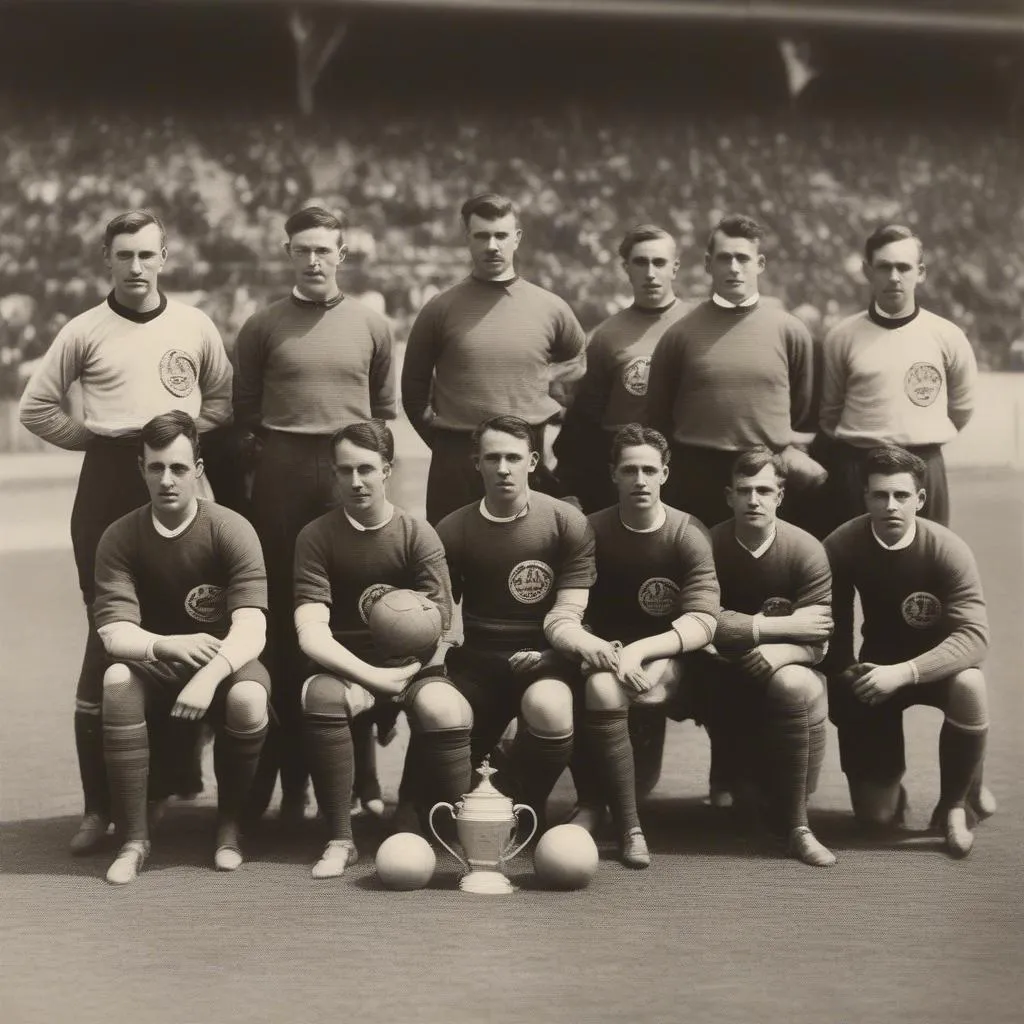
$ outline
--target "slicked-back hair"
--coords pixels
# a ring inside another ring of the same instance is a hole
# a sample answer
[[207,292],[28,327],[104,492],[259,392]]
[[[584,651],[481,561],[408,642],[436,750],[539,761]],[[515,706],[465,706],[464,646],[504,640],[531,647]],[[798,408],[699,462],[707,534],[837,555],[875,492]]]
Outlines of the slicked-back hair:
[[349,424],[335,431],[331,439],[332,456],[340,443],[346,440],[360,448],[378,453],[384,462],[389,464],[394,462],[395,446],[392,432],[383,419],[376,418],[365,421],[360,421]]
[[146,226],[154,224],[158,227],[160,234],[160,244],[163,249],[166,244],[166,232],[162,221],[151,211],[144,209],[134,209],[119,214],[109,221],[104,230],[103,243],[104,249],[109,249],[115,237],[121,234],[134,234]]
[[624,260],[628,260],[634,247],[642,242],[654,240],[667,240],[676,248],[676,241],[669,232],[657,225],[644,223],[637,225],[627,232],[618,248],[619,256]]
[[716,234],[721,233],[730,238],[743,238],[756,242],[759,250],[766,235],[765,229],[754,219],[745,215],[733,214],[725,217],[718,222],[708,236],[706,251],[709,255],[713,253]]
[[771,465],[780,484],[785,485],[787,475],[784,462],[780,454],[774,452],[766,446],[758,445],[744,451],[733,462],[731,470],[731,478],[733,482],[739,477],[754,477],[767,466]]
[[533,430],[529,424],[521,418],[509,415],[500,415],[488,419],[479,424],[473,432],[471,439],[472,455],[478,455],[480,450],[482,436],[486,432],[490,431],[503,433],[527,442],[528,450],[535,451]]
[[517,225],[519,221],[519,213],[516,204],[507,196],[491,192],[474,195],[461,206],[460,215],[464,227],[468,228],[471,217],[475,215],[489,221],[497,220],[509,214],[515,215]]
[[150,419],[141,429],[139,453],[141,458],[145,459],[145,447],[155,450],[164,450],[179,436],[187,437],[191,445],[194,459],[197,463],[201,456],[199,433],[195,421],[189,414],[181,410],[173,410]]
[[871,474],[890,476],[903,473],[911,474],[918,489],[924,488],[926,476],[926,466],[922,459],[899,445],[885,445],[870,450],[862,466],[862,477],[866,489]]
[[635,422],[624,425],[616,433],[613,439],[610,454],[610,463],[613,468],[617,466],[619,462],[624,449],[646,445],[655,449],[659,452],[663,465],[669,465],[671,454],[668,442],[662,433],[652,428],[643,426]]
[[919,255],[919,262],[923,263],[924,259],[923,245],[919,237],[907,226],[894,223],[890,223],[879,227],[869,235],[865,242],[864,249],[864,260],[870,266],[876,252],[881,248],[890,243],[912,239],[917,243]]
[[324,228],[337,231],[339,236],[339,246],[342,240],[342,224],[338,217],[322,207],[316,206],[307,206],[291,214],[285,223],[285,233],[289,239],[299,232],[314,228]]

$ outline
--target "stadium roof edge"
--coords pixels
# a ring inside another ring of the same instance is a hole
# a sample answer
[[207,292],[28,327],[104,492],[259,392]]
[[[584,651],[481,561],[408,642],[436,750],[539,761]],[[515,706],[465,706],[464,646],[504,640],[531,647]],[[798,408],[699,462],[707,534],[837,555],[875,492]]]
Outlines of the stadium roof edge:
[[[897,30],[933,33],[966,33],[978,35],[1024,35],[1024,0],[985,0],[984,5],[971,0],[907,0],[885,3],[880,0],[836,2],[809,0],[300,0],[292,6],[328,8],[337,7],[353,13],[361,9],[454,12],[563,16],[679,20],[756,25],[789,29],[814,28]],[[270,2],[280,4],[282,0],[218,0],[226,4]],[[175,2],[207,2],[212,0],[175,0]]]

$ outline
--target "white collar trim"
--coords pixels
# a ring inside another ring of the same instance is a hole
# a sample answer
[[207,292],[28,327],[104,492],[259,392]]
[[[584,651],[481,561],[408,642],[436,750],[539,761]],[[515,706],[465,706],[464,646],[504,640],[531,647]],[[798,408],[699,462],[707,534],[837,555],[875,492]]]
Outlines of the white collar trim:
[[764,542],[755,549],[750,549],[736,536],[737,543],[755,559],[761,558],[768,550],[774,542],[777,536],[777,526],[773,525],[771,532]]
[[519,511],[508,517],[500,517],[490,513],[486,506],[486,499],[481,499],[478,507],[481,515],[486,519],[492,522],[499,523],[505,523],[512,522],[526,515],[529,510],[529,502],[530,494],[527,490],[527,502]]
[[351,516],[343,508],[342,510],[346,518],[353,528],[359,532],[371,532],[382,529],[386,526],[393,520],[395,513],[395,507],[390,503],[386,503],[385,508],[385,517],[381,522],[368,526],[360,523]]
[[738,303],[734,303],[722,297],[716,293],[712,293],[712,300],[714,304],[720,307],[730,309],[750,307],[759,301],[759,292],[755,293]]
[[199,508],[199,500],[196,499],[193,511],[181,525],[173,529],[168,528],[159,522],[154,512],[151,507],[151,517],[154,528],[159,535],[168,539],[172,539],[182,534],[193,522],[198,514]]
[[619,517],[622,525],[627,531],[637,534],[648,534],[656,532],[662,528],[667,520],[667,513],[664,504],[659,503],[658,513],[656,515],[654,524],[649,527],[643,529],[631,527],[622,519],[621,512]]
[[878,535],[875,531],[874,525],[871,526],[871,531],[874,538],[883,549],[890,551],[896,551],[908,548],[913,542],[916,537],[917,525],[916,520],[911,527],[901,539],[895,543],[891,545],[886,544]]

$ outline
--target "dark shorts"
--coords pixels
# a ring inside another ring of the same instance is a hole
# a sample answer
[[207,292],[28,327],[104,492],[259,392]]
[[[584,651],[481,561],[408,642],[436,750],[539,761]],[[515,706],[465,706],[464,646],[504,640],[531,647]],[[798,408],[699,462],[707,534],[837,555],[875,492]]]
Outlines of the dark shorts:
[[838,730],[841,769],[852,780],[888,784],[899,780],[906,770],[905,749],[902,715],[908,707],[920,705],[934,707],[944,712],[948,706],[951,679],[904,687],[883,703],[869,706],[856,698],[850,685],[834,679],[828,682],[829,717]]
[[[161,662],[125,662],[133,674],[144,683],[147,719],[168,717],[178,695],[196,672],[190,666]],[[225,722],[227,694],[238,681],[250,680],[259,683],[270,696],[271,690],[270,676],[261,662],[255,659],[242,666],[219,684],[204,719],[217,727]]]
[[450,681],[469,703],[473,713],[473,750],[489,751],[497,743],[508,724],[519,716],[521,699],[531,684],[540,679],[553,678],[566,683],[575,695],[579,694],[582,682],[578,667],[554,651],[547,651],[544,663],[526,672],[514,673],[508,663],[509,652],[480,651],[463,647],[451,650],[446,661]]
[[[741,668],[705,651],[696,651],[684,655],[684,686],[680,687],[678,700],[687,702],[681,710],[690,712],[684,717],[691,717],[700,724],[718,728],[741,729],[748,733],[756,733],[764,719],[764,709],[768,682],[756,679]],[[666,709],[672,718],[676,716]]]

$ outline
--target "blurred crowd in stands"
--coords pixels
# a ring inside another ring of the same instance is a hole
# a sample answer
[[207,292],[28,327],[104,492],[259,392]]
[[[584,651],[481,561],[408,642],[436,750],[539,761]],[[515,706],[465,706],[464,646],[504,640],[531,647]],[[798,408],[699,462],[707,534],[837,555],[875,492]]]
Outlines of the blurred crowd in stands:
[[521,204],[525,236],[520,252],[520,272],[565,297],[588,329],[627,301],[627,287],[614,252],[625,229],[643,219],[665,224],[681,242],[680,295],[696,299],[707,292],[701,257],[708,228],[727,211],[751,213],[771,230],[763,289],[799,313],[819,336],[838,319],[865,304],[859,252],[863,238],[881,220],[902,220],[918,230],[926,245],[925,304],[960,324],[975,344],[983,368],[1024,369],[1022,298],[1024,294],[1024,147],[1016,137],[983,128],[868,119],[778,115],[708,119],[616,113],[578,104],[538,117],[451,117],[361,118],[349,112],[342,125],[244,114],[229,118],[194,113],[148,119],[140,114],[34,114],[10,99],[0,101],[7,130],[0,141],[0,393],[17,394],[27,364],[41,355],[65,320],[99,301],[109,288],[99,246],[104,222],[121,209],[145,205],[160,214],[168,227],[170,255],[164,285],[207,310],[230,346],[244,319],[269,297],[284,293],[290,283],[281,248],[283,219],[309,199],[343,212],[351,254],[343,269],[345,290],[355,294],[376,293],[402,340],[423,301],[467,272],[456,210],[468,195],[487,188],[507,192]]

